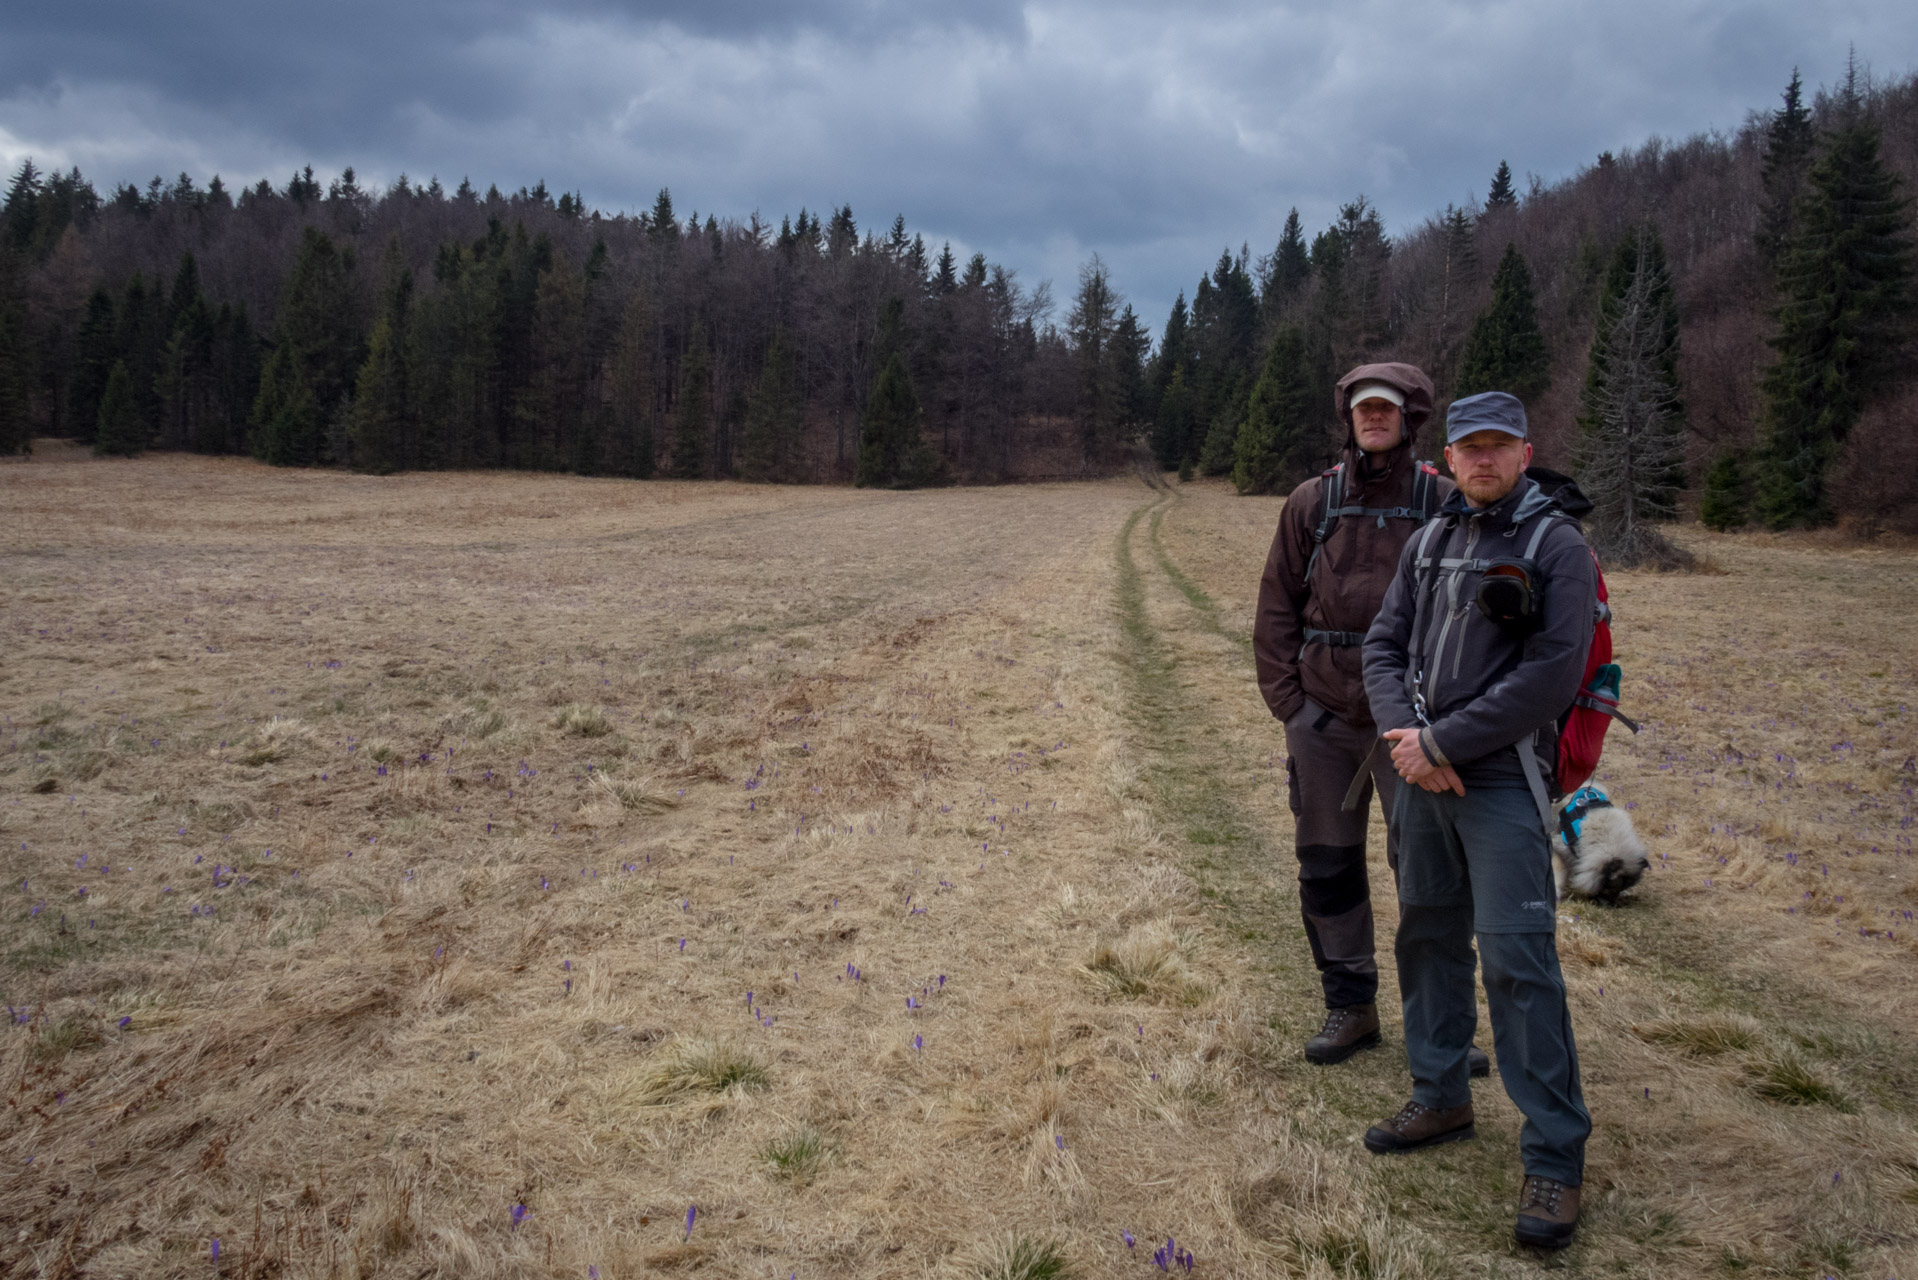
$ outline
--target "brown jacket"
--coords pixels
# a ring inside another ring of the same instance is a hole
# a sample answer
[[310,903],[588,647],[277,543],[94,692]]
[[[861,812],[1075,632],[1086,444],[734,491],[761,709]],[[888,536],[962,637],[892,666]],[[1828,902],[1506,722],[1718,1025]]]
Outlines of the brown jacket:
[[[1307,584],[1305,577],[1322,511],[1324,476],[1302,482],[1285,502],[1261,581],[1253,639],[1259,687],[1272,714],[1283,722],[1297,713],[1307,698],[1351,725],[1368,728],[1374,720],[1366,697],[1359,644],[1306,643],[1306,629],[1361,635],[1370,627],[1395,576],[1402,548],[1420,525],[1413,519],[1343,516],[1336,519]],[[1411,365],[1389,363],[1361,366],[1339,380],[1334,403],[1347,429],[1341,507],[1409,508],[1418,467],[1414,454],[1418,429],[1431,416],[1433,389],[1428,377]],[[1365,455],[1351,436],[1350,389],[1361,381],[1387,381],[1405,394],[1405,441],[1383,455]],[[1439,476],[1430,506],[1434,512],[1456,486]]]

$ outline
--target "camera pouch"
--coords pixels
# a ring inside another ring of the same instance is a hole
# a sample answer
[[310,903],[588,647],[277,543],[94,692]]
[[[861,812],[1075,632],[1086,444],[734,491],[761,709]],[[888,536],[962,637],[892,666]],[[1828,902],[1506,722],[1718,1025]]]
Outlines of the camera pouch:
[[1524,558],[1504,558],[1492,561],[1483,572],[1475,597],[1478,608],[1487,619],[1507,630],[1528,631],[1537,625],[1542,606],[1536,561]]

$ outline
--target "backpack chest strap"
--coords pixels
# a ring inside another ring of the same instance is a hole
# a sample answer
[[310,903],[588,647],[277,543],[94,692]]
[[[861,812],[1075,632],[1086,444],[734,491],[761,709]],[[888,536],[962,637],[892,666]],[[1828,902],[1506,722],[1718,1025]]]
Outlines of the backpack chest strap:
[[[1341,506],[1328,513],[1333,517],[1375,517],[1380,528],[1384,528],[1384,521],[1388,519],[1409,519],[1423,522],[1428,514],[1420,508],[1403,506],[1389,507]],[[1320,529],[1326,529],[1327,525],[1321,524]],[[1315,537],[1319,536],[1315,530]]]

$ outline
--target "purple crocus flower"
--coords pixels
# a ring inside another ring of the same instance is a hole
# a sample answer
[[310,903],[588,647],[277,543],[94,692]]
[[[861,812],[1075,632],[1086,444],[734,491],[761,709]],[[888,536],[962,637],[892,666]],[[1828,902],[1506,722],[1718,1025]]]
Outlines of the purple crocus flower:
[[526,1216],[532,1211],[522,1203],[515,1203],[510,1210],[511,1228],[515,1232]]
[[685,1220],[685,1230],[683,1239],[689,1240],[697,1214],[696,1204],[689,1204]]
[[217,1265],[221,1251],[221,1245],[218,1237],[213,1237],[210,1242],[210,1257],[212,1262]]
[[1134,1249],[1136,1244],[1135,1239],[1129,1231],[1122,1229],[1121,1234],[1126,1246],[1129,1251]]

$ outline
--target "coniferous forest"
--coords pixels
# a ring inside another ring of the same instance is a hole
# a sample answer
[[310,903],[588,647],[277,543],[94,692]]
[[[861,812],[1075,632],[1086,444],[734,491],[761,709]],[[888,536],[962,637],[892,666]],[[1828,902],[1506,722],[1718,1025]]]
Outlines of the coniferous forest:
[[1480,389],[1509,389],[1528,401],[1543,461],[1576,469],[1601,506],[1593,526],[1631,558],[1659,554],[1658,524],[1694,510],[1712,525],[1918,527],[1918,396],[1912,184],[1918,177],[1918,76],[1877,84],[1855,71],[1830,90],[1809,91],[1795,75],[1738,129],[1603,154],[1569,179],[1522,181],[1501,161],[1479,199],[1391,236],[1363,195],[1314,233],[1292,212],[1271,248],[1227,247],[1162,322],[1148,327],[1095,254],[1057,307],[1048,284],[926,240],[901,219],[863,226],[849,207],[765,219],[679,213],[666,190],[644,214],[603,215],[573,194],[398,181],[380,192],[306,171],[236,190],[187,175],[101,193],[79,172],[16,171],[0,211],[0,453],[55,435],[127,456],[154,449],[251,454],[274,464],[396,470],[506,467],[617,475],[905,486],[1096,475],[1150,459],[1165,470],[1229,476],[1243,492],[1285,491],[1336,452],[1329,389],[1340,371],[1365,360],[1408,359],[1432,373],[1443,403]]

